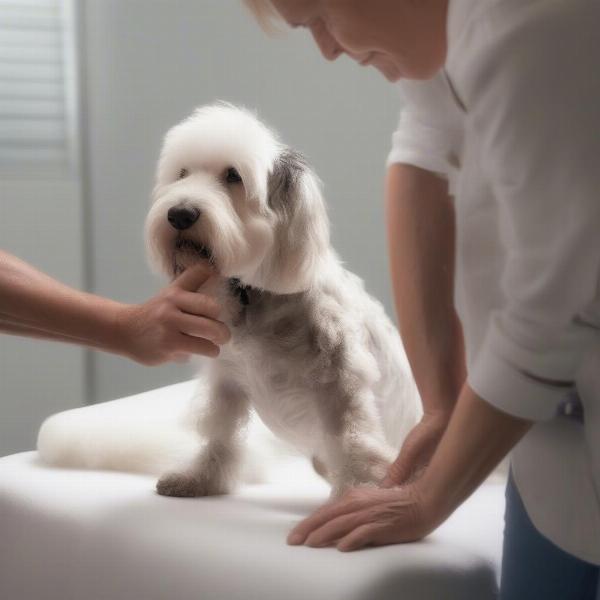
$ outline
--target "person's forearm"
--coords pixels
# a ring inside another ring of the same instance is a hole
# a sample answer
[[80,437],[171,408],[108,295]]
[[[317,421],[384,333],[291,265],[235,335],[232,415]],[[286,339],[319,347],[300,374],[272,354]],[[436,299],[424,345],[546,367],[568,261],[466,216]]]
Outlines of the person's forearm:
[[0,315],[0,333],[10,335],[55,341],[78,345],[85,345],[100,349],[104,349],[103,345],[97,343],[93,340],[85,340],[71,336],[64,335],[46,330],[38,326],[34,326],[20,322],[16,322],[15,320],[4,315]]
[[426,412],[450,414],[466,377],[465,361],[462,328],[454,307],[455,218],[453,205],[447,189],[447,183],[435,174],[409,165],[395,164],[388,169],[386,188],[386,205],[391,276],[400,331],[415,380]]
[[497,409],[476,394],[466,383],[462,390],[448,426],[424,475],[418,483],[425,499],[434,507],[434,512],[444,519],[468,497],[484,480],[531,427],[532,422],[512,416]]
[[124,305],[110,300],[75,290],[58,282],[13,256],[0,251],[0,331],[8,333],[82,344],[109,351],[119,352],[117,314]]

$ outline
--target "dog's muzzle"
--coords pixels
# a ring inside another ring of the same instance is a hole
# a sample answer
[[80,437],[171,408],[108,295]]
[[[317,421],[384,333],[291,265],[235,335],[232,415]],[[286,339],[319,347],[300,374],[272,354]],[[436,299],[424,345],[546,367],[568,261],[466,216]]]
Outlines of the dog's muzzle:
[[[182,272],[186,267],[200,259],[206,259],[213,263],[213,256],[210,248],[195,240],[186,238],[180,233],[178,233],[174,243],[173,266],[173,271],[175,276]],[[167,219],[170,225],[177,231],[182,232],[188,229],[197,221],[200,216],[200,212],[197,208],[191,207],[177,206],[169,209],[167,215]]]
[[204,245],[200,244],[188,239],[178,238],[175,242],[175,247],[178,251],[182,252],[186,252],[200,256],[202,258],[210,259],[212,257],[212,253],[210,249]]
[[194,240],[182,238],[180,233],[174,243],[174,249],[172,261],[172,268],[174,276],[180,275],[188,266],[196,263],[198,260],[205,259],[214,265],[214,257],[210,248]]

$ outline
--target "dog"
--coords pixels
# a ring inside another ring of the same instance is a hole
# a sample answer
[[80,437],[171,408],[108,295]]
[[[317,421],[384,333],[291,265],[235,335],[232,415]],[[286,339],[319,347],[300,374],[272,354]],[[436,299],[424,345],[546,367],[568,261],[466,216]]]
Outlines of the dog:
[[220,318],[231,329],[231,339],[207,368],[208,397],[202,399],[197,428],[204,443],[194,457],[158,478],[157,490],[160,495],[193,497],[231,493],[239,479],[240,463],[244,453],[244,429],[253,410],[270,430],[308,456],[317,472],[329,482],[333,498],[355,485],[375,485],[383,479],[406,435],[421,416],[419,398],[398,333],[379,302],[368,294],[359,278],[345,268],[330,243],[329,222],[319,180],[302,155],[287,146],[249,110],[224,103],[201,107],[167,133],[159,159],[152,205],[146,218],[145,235],[151,263],[161,273],[172,279],[198,261],[209,261],[217,274],[200,290],[216,297],[222,308]]

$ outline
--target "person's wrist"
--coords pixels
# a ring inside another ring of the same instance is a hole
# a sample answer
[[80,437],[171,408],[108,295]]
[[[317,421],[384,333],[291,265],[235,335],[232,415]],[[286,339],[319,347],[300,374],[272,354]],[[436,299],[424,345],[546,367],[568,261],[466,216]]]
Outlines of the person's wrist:
[[424,416],[437,420],[449,420],[452,414],[466,377],[458,367],[452,369],[448,369],[444,372],[441,368],[428,370],[425,377],[421,374],[419,388],[423,409]]
[[440,523],[452,513],[454,509],[449,503],[450,494],[444,489],[445,481],[443,474],[439,472],[439,460],[434,460],[440,443],[447,430],[453,411],[452,409],[442,408],[444,409],[437,408],[425,412],[422,419],[427,423],[428,428],[437,430],[438,440],[437,446],[431,461],[421,475],[415,482],[421,500],[428,513],[440,518]]
[[131,340],[133,336],[132,329],[132,323],[134,320],[137,306],[128,304],[111,301],[105,313],[106,320],[103,324],[103,332],[101,336],[101,340],[105,350],[116,353],[129,358],[133,358]]
[[452,512],[442,498],[435,493],[435,488],[431,488],[427,483],[426,477],[423,477],[411,483],[412,489],[412,493],[415,498],[421,514],[421,519],[425,528],[424,535],[427,535],[445,521]]
[[423,410],[423,414],[421,418],[421,422],[426,423],[431,427],[438,429],[445,430],[451,418],[455,404],[448,402],[442,405],[438,405],[433,407],[424,403]]
[[451,499],[453,494],[444,493],[443,488],[438,485],[439,481],[434,480],[435,474],[430,469],[426,469],[422,477],[415,481],[416,491],[418,495],[424,511],[428,518],[429,522],[433,523],[434,528],[443,522],[453,513],[457,506],[453,505]]
[[61,300],[62,304],[56,312],[57,317],[54,323],[56,327],[55,332],[61,335],[77,339],[78,343],[109,352],[117,352],[121,344],[120,333],[120,328],[117,324],[119,313],[125,305],[118,302],[85,292],[70,291]]
[[436,343],[428,345],[425,354],[421,353],[422,356],[427,356],[427,360],[410,361],[422,401],[424,414],[429,418],[448,421],[451,416],[466,378],[466,371],[461,323],[453,307],[451,312],[435,322]]

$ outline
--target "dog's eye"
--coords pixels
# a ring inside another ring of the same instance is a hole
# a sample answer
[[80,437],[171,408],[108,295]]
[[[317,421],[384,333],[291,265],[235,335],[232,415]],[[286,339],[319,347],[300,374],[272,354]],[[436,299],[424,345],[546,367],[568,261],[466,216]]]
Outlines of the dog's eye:
[[187,169],[183,168],[179,171],[178,179],[182,179],[188,176],[189,173]]
[[235,168],[232,167],[227,169],[225,176],[225,180],[226,182],[231,184],[235,183],[239,183],[242,181],[241,177],[238,172]]

